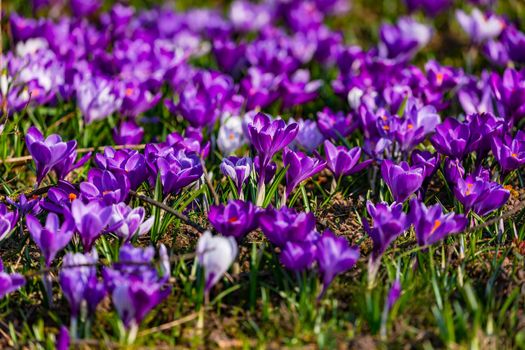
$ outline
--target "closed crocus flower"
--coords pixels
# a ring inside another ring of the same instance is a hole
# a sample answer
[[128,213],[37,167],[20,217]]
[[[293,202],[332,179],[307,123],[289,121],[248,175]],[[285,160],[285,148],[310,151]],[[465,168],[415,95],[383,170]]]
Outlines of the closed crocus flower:
[[119,253],[119,262],[114,264],[112,268],[105,268],[103,272],[104,280],[105,285],[111,295],[114,306],[125,327],[129,329],[136,329],[146,315],[170,294],[171,288],[165,284],[169,276],[167,275],[160,276],[156,268],[152,265],[155,253],[153,247],[141,248],[135,248],[128,244],[124,244]]
[[525,34],[512,25],[508,25],[505,29],[502,36],[502,41],[510,58],[515,62],[524,64],[525,60]]
[[18,202],[10,198],[6,198],[6,202],[14,207],[20,216],[23,217],[30,213],[35,215],[39,214],[41,210],[40,205],[40,198],[37,196],[33,196],[33,198],[29,199],[23,193],[19,195]]
[[268,240],[273,244],[279,247],[284,247],[288,241],[297,242],[304,242],[315,229],[315,216],[311,213],[297,212],[293,209],[286,207],[279,208],[281,209],[268,208],[264,211],[259,213],[258,216],[259,225]]
[[281,76],[277,76],[269,72],[264,72],[260,69],[256,67],[252,67],[248,69],[248,75],[242,79],[240,83],[240,92],[246,99],[246,106],[249,111],[258,108],[264,108],[276,101],[279,96],[279,88],[282,78]]
[[423,169],[419,167],[410,167],[407,162],[402,162],[398,165],[389,160],[384,160],[381,166],[381,172],[383,179],[389,188],[395,201],[398,202],[403,202],[411,195],[421,188],[424,178]]
[[503,137],[494,137],[492,140],[492,151],[501,168],[505,173],[519,168],[525,165],[525,132],[519,130],[514,138],[510,135],[505,133]]
[[213,42],[212,50],[218,65],[221,69],[223,71],[232,75],[237,74],[242,67],[245,60],[246,43],[240,43],[238,44],[233,41],[229,40],[224,40],[221,38]]
[[324,143],[327,163],[327,167],[333,172],[335,177],[338,178],[342,176],[347,176],[356,173],[360,171],[370,164],[373,160],[367,160],[363,162],[359,163],[359,161],[361,154],[361,147],[356,147],[349,149],[345,146],[336,146],[326,139]]
[[420,246],[424,246],[431,245],[443,239],[447,236],[464,230],[467,224],[467,220],[465,216],[456,214],[452,212],[450,213],[444,214],[440,204],[436,204],[427,208],[424,203],[414,198],[410,203],[409,221],[414,225],[417,241]]
[[283,265],[288,269],[292,271],[302,271],[311,267],[314,262],[315,262],[316,258],[317,247],[314,241],[296,242],[288,241],[280,253],[280,260]]
[[422,23],[420,23],[409,17],[404,17],[399,19],[395,25],[387,24],[383,24],[380,29],[380,40],[379,51],[382,57],[396,59],[403,61],[412,58],[418,50],[425,46],[431,39],[433,32],[430,27]]
[[316,258],[323,281],[323,291],[320,296],[322,296],[330,284],[337,275],[345,272],[353,267],[359,258],[359,249],[356,247],[350,247],[347,240],[343,237],[336,237],[330,230],[326,230],[316,242],[317,252]]
[[284,93],[283,100],[283,108],[290,108],[294,106],[303,104],[316,98],[320,87],[322,86],[322,82],[319,80],[310,81],[310,75],[309,71],[300,69],[295,72],[289,79],[285,77],[282,83],[282,89]]
[[243,122],[241,117],[237,116],[233,116],[224,120],[219,130],[217,141],[217,145],[221,152],[226,155],[230,155],[246,144],[246,140],[243,129]]
[[261,164],[265,167],[275,154],[293,141],[298,131],[298,126],[295,122],[288,125],[281,119],[272,120],[269,116],[259,112],[248,126],[248,131],[252,145],[253,145],[259,155]]
[[89,169],[87,181],[82,182],[80,185],[81,192],[84,197],[90,199],[98,199],[102,200],[108,205],[115,204],[126,200],[129,194],[130,186],[129,180],[127,174],[119,172],[113,173],[108,170],[95,169]]
[[371,238],[373,242],[373,249],[369,261],[369,283],[373,282],[377,273],[382,256],[390,244],[409,227],[409,222],[406,215],[403,211],[403,204],[394,202],[390,205],[384,202],[378,203],[374,205],[371,201],[367,201],[367,209],[368,213],[372,219],[373,227],[370,227],[366,219],[362,220],[365,231]]
[[161,181],[162,182],[164,195],[171,193],[178,193],[183,188],[189,185],[200,178],[204,172],[198,155],[192,152],[187,153],[184,149],[177,152],[168,154],[167,156],[158,158],[156,164]]
[[88,16],[95,12],[100,8],[102,4],[100,0],[70,0],[71,7],[72,11],[75,16],[80,17]]
[[197,245],[197,253],[199,264],[203,267],[205,275],[205,291],[208,292],[223,276],[234,261],[238,252],[238,245],[233,237],[214,236],[207,230],[200,238]]
[[440,153],[449,157],[462,159],[467,154],[470,138],[470,129],[468,124],[460,122],[453,118],[447,118],[444,122],[436,127],[436,133],[431,137],[431,141],[436,150]]
[[465,179],[459,178],[454,188],[454,195],[464,206],[466,211],[473,210],[477,215],[484,216],[502,207],[507,201],[510,195],[509,191],[499,184],[473,175],[474,174],[467,175]]
[[144,135],[144,129],[136,124],[136,122],[132,121],[122,121],[119,126],[113,129],[113,138],[116,145],[136,145],[141,143]]
[[446,157],[444,164],[444,173],[445,177],[449,184],[455,185],[458,181],[458,180],[463,178],[465,174],[465,170],[463,167],[461,160],[457,159],[453,159]]
[[466,122],[468,123],[470,131],[470,137],[468,149],[471,152],[476,152],[479,158],[484,158],[491,149],[491,140],[495,137],[502,134],[504,128],[505,122],[503,118],[497,117],[491,113],[474,113],[466,116]]
[[504,72],[502,77],[494,71],[491,76],[490,83],[495,98],[504,108],[507,121],[512,123],[517,120],[519,120],[525,116],[525,78],[524,80],[525,73],[516,70],[512,68],[507,68]]
[[312,120],[306,120],[298,119],[297,122],[299,126],[299,131],[296,138],[292,144],[293,148],[297,148],[298,146],[306,151],[306,152],[311,153],[317,149],[321,144],[323,142],[324,138],[319,129],[316,122]]
[[25,284],[25,278],[21,275],[17,273],[10,274],[4,271],[4,267],[2,259],[0,257],[0,299],[4,298],[8,294],[9,294],[17,290]]
[[225,205],[211,206],[208,216],[209,221],[218,232],[225,236],[231,236],[239,241],[247,234],[256,228],[257,224],[256,217],[256,207],[251,202],[247,202],[240,200],[231,200]]
[[78,106],[87,125],[88,124],[100,120],[105,119],[120,108],[122,102],[120,89],[116,87],[116,81],[111,81],[101,77],[92,77],[88,78],[80,79],[75,83],[76,87],[76,98]]
[[302,182],[310,178],[324,169],[327,162],[321,159],[317,153],[314,157],[309,157],[301,151],[293,151],[287,148],[285,148],[283,156],[283,165],[288,168],[286,175],[286,197]]
[[73,220],[70,216],[66,215],[64,222],[60,225],[59,217],[54,213],[49,213],[44,227],[40,224],[37,218],[31,215],[27,215],[26,220],[28,229],[34,241],[40,249],[45,259],[46,266],[49,267],[54,259],[57,253],[63,249],[70,241],[73,235],[73,231],[75,227]]
[[7,207],[4,204],[0,203],[0,241],[4,239],[12,232],[15,227],[18,220],[18,211],[9,211]]
[[76,141],[72,141],[64,142],[59,135],[53,134],[45,138],[39,130],[34,127],[30,127],[25,137],[27,147],[36,165],[37,179],[37,183],[39,184],[52,168],[57,164],[66,158],[73,152],[76,147]]
[[116,235],[123,239],[125,242],[129,242],[134,237],[143,235],[149,231],[153,224],[154,220],[153,216],[146,220],[145,219],[145,209],[142,207],[132,208],[124,203],[119,203],[114,205],[113,206],[113,211],[108,223],[109,227],[116,227],[113,231]]
[[251,158],[247,157],[239,158],[231,156],[223,159],[220,165],[221,172],[232,180],[236,187],[239,197],[242,193],[242,186],[248,181],[253,167],[253,163]]
[[352,133],[356,129],[357,125],[353,118],[351,114],[346,115],[340,111],[335,113],[326,107],[322,111],[317,112],[317,124],[320,131],[325,137],[334,140],[338,140],[342,137],[344,138]]
[[105,295],[105,289],[103,283],[98,280],[96,268],[95,264],[98,262],[98,255],[94,249],[90,254],[72,253],[68,253],[64,256],[61,270],[59,276],[59,280],[62,291],[70,306],[71,312],[72,324],[75,324],[84,306],[91,315],[95,312],[97,306]]
[[71,205],[71,214],[74,220],[77,232],[79,233],[85,252],[90,251],[97,238],[102,235],[109,222],[112,212],[112,206],[107,206],[96,200],[91,200],[86,204],[80,199],[75,199]]
[[483,14],[478,8],[474,8],[470,15],[461,10],[456,10],[456,18],[465,33],[469,36],[471,41],[476,44],[479,44],[489,39],[496,38],[501,32],[505,26],[503,19],[491,14]]

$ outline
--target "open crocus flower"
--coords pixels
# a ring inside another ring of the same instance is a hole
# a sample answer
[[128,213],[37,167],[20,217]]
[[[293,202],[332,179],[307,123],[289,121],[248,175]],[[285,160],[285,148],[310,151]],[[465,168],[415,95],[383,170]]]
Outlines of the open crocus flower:
[[[322,160],[317,154],[313,157],[309,157],[301,151],[293,151],[287,148],[285,148],[283,155],[283,165],[288,168],[286,175],[286,188],[285,192],[287,196],[302,182],[310,178],[324,169],[326,165],[326,161]],[[283,200],[283,204],[285,204],[286,200]]]
[[144,155],[135,150],[124,149],[116,150],[110,147],[105,147],[103,154],[99,153],[96,154],[94,160],[96,165],[101,169],[108,170],[114,173],[122,173],[126,175],[130,183],[131,189],[135,190],[147,179],[148,171]]
[[273,244],[279,247],[284,247],[288,241],[297,242],[302,242],[308,239],[310,235],[314,232],[315,226],[315,218],[312,213],[298,212],[291,208],[285,207],[280,208],[280,209],[268,208],[258,214],[259,225],[268,240]]
[[359,248],[355,247],[350,247],[347,240],[343,237],[336,237],[331,231],[326,230],[319,238],[316,242],[317,251],[316,258],[322,276],[323,284],[323,290],[320,296],[321,297],[335,277],[335,276],[348,270],[353,267],[359,258]]
[[440,204],[436,204],[427,208],[424,203],[414,199],[410,202],[409,222],[414,225],[417,241],[420,246],[426,246],[431,245],[443,239],[448,235],[460,232],[465,229],[467,223],[466,216],[453,213],[444,214]]
[[98,261],[98,255],[94,249],[90,254],[72,253],[68,253],[64,256],[61,270],[59,276],[59,280],[62,291],[70,306],[71,312],[72,325],[75,325],[78,318],[81,314],[82,308],[86,308],[88,314],[93,315],[97,306],[104,297],[106,293],[103,283],[97,279],[97,270],[95,265]]
[[12,232],[15,227],[18,220],[18,211],[9,211],[7,207],[4,204],[0,203],[0,241],[4,239]]
[[205,289],[206,293],[221,279],[235,259],[238,252],[238,245],[233,237],[214,236],[207,230],[200,238],[197,245],[197,253],[199,264],[203,267],[205,275]]
[[164,195],[171,193],[178,193],[181,189],[199,179],[203,173],[203,169],[198,155],[192,152],[187,152],[182,149],[178,151],[168,154],[164,157],[159,157],[156,162],[156,166],[163,186],[163,191]]
[[212,206],[210,208],[208,216],[209,221],[218,232],[225,236],[231,236],[240,241],[244,236],[257,227],[256,212],[256,207],[251,202],[247,202],[240,200],[231,200],[226,205]]
[[403,117],[399,119],[396,127],[393,131],[393,135],[395,139],[400,145],[402,150],[406,151],[411,149],[424,140],[427,135],[434,131],[435,128],[441,121],[440,117],[433,106],[425,106],[418,109],[417,102],[414,98],[409,98],[406,103],[405,111]]
[[111,217],[113,208],[110,206],[105,206],[100,202],[96,200],[91,200],[87,205],[80,199],[75,199],[71,205],[71,214],[75,223],[77,231],[80,235],[85,252],[90,251],[97,238],[101,236],[108,225]]
[[431,153],[427,151],[414,150],[411,155],[412,163],[414,167],[421,167],[423,170],[423,176],[427,182],[437,170],[440,160],[439,155],[435,153]]
[[119,109],[122,103],[121,94],[117,86],[116,81],[108,80],[99,76],[93,77],[79,78],[75,85],[76,85],[76,95],[77,103],[86,123],[89,124],[95,121],[104,119]]
[[25,284],[25,278],[21,275],[17,273],[9,274],[4,271],[4,267],[2,259],[0,257],[0,299],[13,292],[17,290]]
[[378,270],[380,261],[383,254],[390,244],[401,234],[407,229],[409,223],[406,215],[403,211],[403,207],[402,203],[393,203],[389,205],[383,202],[375,205],[369,201],[367,203],[367,210],[373,222],[373,226],[371,229],[366,219],[362,220],[364,228],[368,235],[372,238],[373,244],[373,250],[369,260],[369,283],[373,281]]
[[128,242],[134,237],[143,235],[149,231],[153,224],[154,220],[153,216],[146,220],[145,219],[145,209],[141,207],[132,208],[124,203],[113,204],[113,211],[108,223],[109,227],[115,227],[112,231],[126,242]]
[[257,67],[250,67],[247,72],[247,75],[240,81],[240,92],[246,99],[246,106],[249,111],[258,108],[265,108],[274,102],[279,96],[279,87],[282,79],[281,75],[277,76],[270,72],[265,72]]
[[470,129],[468,124],[460,122],[453,118],[447,118],[444,122],[436,127],[436,133],[431,137],[431,141],[437,151],[452,158],[457,158],[462,159],[468,151],[470,136]]
[[325,140],[324,144],[327,163],[327,167],[333,172],[335,177],[338,178],[342,176],[347,176],[359,172],[371,163],[371,159],[358,163],[361,155],[361,148],[357,147],[350,149],[344,146],[336,146],[328,140]]
[[52,188],[48,190],[47,196],[42,200],[41,199],[40,204],[41,208],[47,211],[65,215],[70,212],[71,203],[80,196],[80,192],[75,186],[70,183],[66,181],[60,180],[57,185]]
[[251,158],[247,157],[239,158],[231,156],[223,159],[220,165],[221,172],[232,180],[236,187],[239,197],[242,193],[242,186],[248,181],[253,167],[253,163]]
[[411,195],[421,188],[424,178],[423,169],[419,167],[411,167],[405,162],[401,162],[398,166],[389,160],[384,160],[381,166],[381,173],[384,180],[391,192],[393,197],[396,202],[403,202]]
[[497,137],[492,138],[492,151],[502,170],[506,172],[517,169],[525,165],[525,132],[519,130],[513,139],[511,135],[505,133],[503,137]]
[[494,15],[482,13],[478,8],[474,8],[470,15],[461,10],[456,10],[456,18],[462,28],[469,37],[472,42],[476,44],[479,44],[489,39],[496,38],[501,32],[505,26],[504,20]]
[[49,213],[47,217],[45,227],[42,227],[38,219],[31,215],[27,215],[26,220],[28,229],[33,239],[41,251],[45,259],[46,266],[49,267],[54,259],[57,253],[65,247],[70,241],[73,235],[73,232],[75,225],[71,217],[66,215],[66,218],[61,226],[58,215],[54,213]]
[[39,130],[34,127],[30,127],[25,137],[27,147],[36,165],[37,179],[38,185],[52,168],[59,163],[70,156],[76,147],[76,141],[63,142],[60,136],[53,134],[45,138]]
[[93,168],[89,170],[87,181],[82,182],[80,185],[81,192],[84,197],[90,199],[101,199],[108,205],[114,204],[125,201],[129,194],[130,185],[128,177],[125,173],[119,172],[112,173],[111,171],[98,169]]
[[454,195],[464,206],[466,211],[472,210],[477,214],[481,216],[487,215],[491,212],[500,208],[506,203],[510,195],[509,191],[499,184],[477,176],[470,174],[465,179],[459,178],[454,188]]

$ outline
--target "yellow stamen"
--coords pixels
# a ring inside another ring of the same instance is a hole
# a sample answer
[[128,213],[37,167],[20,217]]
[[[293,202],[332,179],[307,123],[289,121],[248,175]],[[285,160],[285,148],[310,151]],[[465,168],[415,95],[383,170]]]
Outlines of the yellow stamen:
[[73,193],[70,193],[68,196],[69,201],[71,202],[77,198],[77,195]]
[[437,73],[436,76],[436,80],[438,85],[441,85],[443,82],[444,78],[444,74],[442,73]]
[[431,234],[433,234],[441,225],[442,224],[440,220],[438,219],[437,218],[434,222],[433,226],[431,230]]

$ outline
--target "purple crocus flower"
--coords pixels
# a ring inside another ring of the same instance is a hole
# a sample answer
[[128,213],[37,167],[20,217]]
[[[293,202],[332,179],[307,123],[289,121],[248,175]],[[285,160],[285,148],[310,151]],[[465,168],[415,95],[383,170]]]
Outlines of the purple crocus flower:
[[464,206],[466,211],[473,210],[477,215],[484,216],[500,208],[506,203],[510,196],[510,192],[498,183],[489,181],[488,179],[477,177],[470,173],[465,179],[459,178],[454,188],[454,195]]
[[443,213],[442,208],[440,204],[436,204],[427,208],[424,203],[414,198],[410,203],[411,209],[408,216],[410,222],[414,225],[417,241],[420,246],[426,246],[431,245],[443,239],[448,235],[460,232],[465,229],[467,222],[467,218],[463,215],[459,215],[452,212],[447,214]]
[[113,303],[118,313],[126,328],[131,329],[137,328],[140,323],[148,313],[170,294],[171,288],[165,284],[169,276],[160,276],[155,268],[152,264],[155,252],[152,247],[144,248],[135,248],[129,244],[126,244],[120,248],[119,257],[119,262],[114,264],[113,268],[105,268],[103,271],[104,282],[106,287],[111,295]]
[[457,159],[453,159],[446,157],[444,164],[444,174],[446,179],[449,184],[455,185],[458,181],[458,179],[462,179],[465,174],[465,170],[463,167],[461,160]]
[[80,17],[88,16],[92,14],[98,10],[101,6],[102,4],[100,0],[70,0],[71,7],[72,11],[75,16]]
[[292,271],[302,271],[311,267],[316,260],[317,254],[317,248],[316,243],[312,241],[296,242],[288,241],[285,245],[280,254],[280,260],[283,265],[288,269]]
[[12,232],[15,227],[18,220],[18,211],[9,211],[7,207],[4,204],[0,203],[0,241],[4,239]]
[[74,325],[83,307],[87,307],[87,311],[92,315],[95,311],[97,306],[104,297],[106,293],[103,283],[98,280],[95,266],[98,261],[98,255],[94,249],[90,254],[72,253],[68,253],[64,256],[61,270],[59,276],[59,281],[62,291],[70,306],[71,312],[72,323]]
[[200,238],[197,245],[197,253],[199,264],[204,268],[205,278],[205,292],[208,293],[211,288],[218,282],[236,258],[238,251],[237,243],[233,237],[212,236],[210,232],[206,231]]
[[112,173],[111,171],[92,168],[88,173],[87,181],[82,182],[80,185],[80,191],[85,198],[92,199],[101,199],[108,205],[114,204],[125,201],[129,195],[130,185],[128,177],[126,174],[119,172]]
[[96,200],[91,200],[88,204],[84,204],[82,200],[76,198],[71,205],[71,214],[75,223],[77,231],[80,235],[85,252],[90,251],[97,238],[101,236],[108,224],[112,214],[112,206],[105,206]]
[[330,230],[326,230],[316,242],[317,252],[317,256],[316,258],[323,281],[323,290],[320,295],[321,298],[328,287],[335,277],[337,275],[345,272],[353,267],[359,258],[359,248],[355,247],[350,247],[347,240],[343,237],[336,237]]
[[19,215],[23,217],[30,213],[37,215],[40,211],[40,204],[39,206],[40,201],[38,196],[34,196],[33,198],[28,200],[26,196],[22,193],[19,197],[18,202],[15,201],[10,198],[6,198],[7,203],[15,207]]
[[497,38],[505,26],[504,20],[492,14],[485,14],[477,8],[474,8],[470,15],[461,10],[456,10],[456,18],[462,28],[467,34],[472,42],[476,44],[479,44],[489,39]]
[[108,223],[109,227],[117,227],[111,231],[128,243],[133,237],[143,235],[149,231],[153,224],[154,220],[153,216],[146,220],[145,219],[145,209],[141,207],[132,208],[124,203],[113,204],[113,211]]
[[41,225],[37,218],[31,215],[27,215],[26,220],[28,229],[34,241],[40,249],[45,259],[46,266],[49,268],[57,253],[63,249],[70,241],[73,235],[73,232],[75,225],[71,217],[67,216],[61,226],[58,215],[54,213],[49,213],[47,217],[45,227]]
[[76,187],[66,181],[60,180],[56,186],[48,190],[47,195],[45,199],[40,201],[40,205],[44,210],[58,214],[64,214],[70,212],[70,207],[72,202],[79,197],[80,193]]
[[76,146],[76,141],[72,141],[64,142],[59,135],[53,134],[44,139],[44,137],[38,129],[34,127],[30,127],[25,136],[26,144],[36,166],[37,178],[38,185],[52,168],[70,155],[74,150]]
[[4,267],[2,259],[0,257],[0,299],[4,298],[8,294],[9,294],[17,290],[25,284],[25,278],[21,275],[17,273],[9,274],[4,271]]
[[247,234],[257,227],[256,212],[256,207],[251,202],[247,202],[240,200],[231,200],[225,205],[211,206],[208,215],[208,219],[215,229],[224,236],[231,236],[239,241]]
[[248,126],[248,133],[252,144],[258,153],[261,164],[261,168],[266,166],[275,154],[293,141],[298,132],[298,126],[295,122],[288,125],[281,119],[273,120],[268,115],[261,113],[257,113],[253,120]]
[[380,29],[380,34],[381,40],[379,48],[381,57],[396,59],[396,58],[402,61],[410,59],[415,53],[429,42],[432,36],[433,32],[431,28],[424,24],[420,23],[409,17],[404,17],[399,19],[395,25],[387,24],[383,24]]
[[508,25],[504,30],[502,36],[502,42],[504,45],[508,54],[509,58],[515,62],[523,64],[525,61],[525,51],[524,47],[525,43],[525,34],[512,25]]
[[95,163],[99,168],[111,171],[113,173],[121,173],[126,174],[129,180],[131,189],[135,190],[148,178],[148,170],[146,166],[146,161],[144,155],[135,150],[124,149],[116,150],[110,147],[106,147],[103,154],[97,153],[94,159]]
[[239,71],[242,67],[245,60],[246,44],[244,43],[240,43],[238,44],[230,40],[226,40],[218,39],[213,42],[212,50],[218,65],[222,71],[233,75]]
[[384,160],[381,166],[381,173],[384,180],[391,192],[393,197],[396,202],[404,202],[407,198],[418,190],[419,190],[422,185],[424,178],[423,169],[417,166],[411,167],[406,162],[402,162],[398,165],[389,160]]
[[104,119],[119,109],[122,103],[121,94],[114,81],[107,80],[99,76],[95,77],[80,79],[75,83],[76,87],[76,95],[77,103],[86,123],[89,124],[95,121]]
[[387,297],[387,305],[386,303],[387,310],[391,310],[391,309],[395,304],[400,297],[401,296],[402,288],[399,278],[396,278],[389,291]]
[[61,326],[60,329],[57,339],[56,346],[56,350],[69,350],[70,348],[70,337],[68,328],[64,326]]
[[[327,162],[321,159],[317,153],[314,157],[309,157],[301,151],[293,151],[286,147],[283,154],[283,165],[288,168],[286,175],[286,196],[289,196],[292,191],[302,182],[310,178],[324,169]],[[285,204],[285,199],[282,203]]]
[[304,242],[315,229],[315,218],[313,214],[303,212],[297,213],[294,209],[286,207],[281,207],[280,209],[268,208],[258,214],[258,220],[260,228],[271,243],[279,247],[284,247],[287,242]]
[[497,137],[492,138],[492,151],[502,170],[505,172],[511,171],[519,168],[525,165],[525,132],[519,130],[514,138],[510,135],[505,133],[502,137]]
[[425,181],[429,181],[437,169],[440,162],[440,158],[438,154],[429,152],[428,151],[414,150],[411,155],[412,165],[415,167],[419,167],[423,169],[423,174]]
[[505,114],[510,122],[521,119],[525,116],[525,78],[524,80],[525,73],[519,72],[512,68],[507,68],[504,72],[503,77],[500,77],[496,72],[492,73],[491,82],[492,89],[496,100],[502,104],[505,110]]
[[175,153],[170,153],[164,157],[159,157],[156,162],[156,166],[163,186],[163,191],[164,195],[171,193],[178,193],[181,189],[199,179],[203,173],[201,162],[197,154],[193,153],[188,153],[184,150],[180,150]]
[[369,283],[373,282],[378,270],[381,257],[392,241],[405,231],[409,227],[409,222],[406,215],[403,211],[403,204],[394,202],[390,205],[384,202],[378,203],[375,205],[369,201],[367,203],[367,210],[373,222],[373,226],[371,229],[366,219],[362,220],[366,233],[372,238],[373,244],[373,250],[369,262]]
[[144,132],[144,128],[140,127],[133,121],[124,121],[120,123],[120,126],[113,129],[113,137],[115,144],[120,145],[135,145],[140,144],[143,138]]
[[246,99],[246,106],[248,110],[251,110],[259,108],[265,108],[274,102],[279,96],[279,88],[282,78],[281,76],[277,76],[269,72],[264,72],[260,69],[256,67],[250,67],[246,76],[244,77],[240,83],[240,92]]
[[262,172],[260,166],[259,156],[256,156],[253,161],[255,172],[260,178],[262,173],[264,173],[264,183],[267,184],[272,180],[277,170],[277,165],[274,161],[270,161],[266,166]]
[[326,107],[322,111],[317,112],[317,125],[321,133],[327,138],[334,140],[338,140],[345,137],[349,135],[354,131],[357,126],[357,123],[355,123],[351,114],[346,115],[340,111],[335,113]]
[[433,106],[425,106],[421,108],[418,108],[416,100],[412,98],[408,98],[404,114],[393,131],[393,135],[396,141],[398,141],[401,146],[401,150],[408,151],[424,140],[427,135],[435,130],[436,127],[441,121],[440,117]]
[[299,130],[296,138],[292,144],[294,149],[298,146],[305,150],[306,152],[311,153],[317,149],[319,145],[323,142],[324,138],[318,127],[316,122],[312,120],[306,120],[299,119],[297,122],[299,126]]
[[431,137],[431,141],[437,151],[452,158],[457,158],[462,159],[468,151],[470,136],[470,129],[468,124],[460,122],[453,118],[447,118],[444,122],[436,127],[436,133]]
[[505,123],[503,118],[496,117],[491,113],[474,113],[466,116],[466,120],[468,123],[470,131],[470,139],[468,148],[470,152],[476,151],[479,159],[483,159],[491,148],[491,139],[496,135],[501,134]]
[[433,17],[444,11],[449,8],[452,4],[452,0],[404,0],[410,12],[416,11],[417,10],[421,10],[425,12],[428,16]]
[[289,108],[306,103],[316,98],[320,87],[322,86],[322,81],[318,80],[310,81],[310,75],[309,71],[300,69],[295,72],[290,78],[285,77],[285,78],[282,82],[282,89],[284,93],[283,98],[283,108]]
[[326,139],[324,143],[327,163],[327,167],[333,172],[335,177],[338,178],[342,176],[347,176],[359,172],[371,163],[371,159],[359,163],[361,152],[361,147],[356,147],[349,149],[344,146],[336,146]]
[[236,187],[239,196],[243,195],[242,194],[242,186],[248,181],[253,167],[253,163],[251,158],[247,157],[239,158],[232,156],[223,159],[220,165],[221,172],[232,180]]
[[56,174],[59,180],[64,180],[73,170],[77,169],[82,166],[88,162],[90,158],[92,153],[88,152],[77,161],[76,141],[75,141],[75,146],[71,152],[61,161],[54,165],[53,170]]

